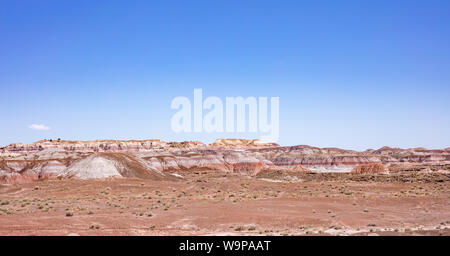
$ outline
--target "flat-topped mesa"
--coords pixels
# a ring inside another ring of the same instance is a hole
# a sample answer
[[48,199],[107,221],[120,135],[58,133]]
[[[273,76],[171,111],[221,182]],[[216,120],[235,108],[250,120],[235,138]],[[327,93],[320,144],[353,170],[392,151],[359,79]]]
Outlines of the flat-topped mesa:
[[174,148],[187,149],[204,148],[208,146],[202,142],[198,141],[184,141],[182,142],[172,142],[166,143],[170,146],[168,147]]
[[207,146],[204,143],[196,141],[178,142],[167,142],[156,139],[151,140],[127,140],[129,141],[114,140],[77,141],[53,140],[43,140],[30,144],[14,143],[0,149],[0,153],[34,153],[46,150],[61,150],[69,152],[136,152],[158,150],[167,150],[183,148],[188,149],[199,148]]
[[386,146],[384,146],[377,150],[369,149],[363,152],[367,153],[371,153],[384,155],[403,154],[403,155],[408,154],[422,154],[420,153],[426,154],[430,154],[434,153],[439,154],[444,153],[448,153],[450,152],[449,148],[441,149],[428,149],[423,147],[409,148],[405,149],[399,148],[393,148]]
[[278,147],[280,146],[276,143],[264,142],[259,140],[259,139],[250,140],[244,139],[218,139],[208,146],[213,147],[231,147],[236,148],[243,147],[241,148],[254,147]]

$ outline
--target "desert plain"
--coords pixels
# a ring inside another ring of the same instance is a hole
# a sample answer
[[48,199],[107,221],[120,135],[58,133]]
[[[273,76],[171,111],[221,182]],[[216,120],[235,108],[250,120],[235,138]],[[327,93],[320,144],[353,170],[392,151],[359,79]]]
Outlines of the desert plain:
[[177,143],[153,142],[148,146],[143,142],[114,142],[110,141],[88,142],[44,141],[28,145],[18,144],[0,148],[0,235],[79,235],[83,236],[100,235],[273,235],[279,236],[316,235],[370,236],[389,235],[450,235],[450,178],[449,149],[434,150],[385,148],[360,152],[331,148],[318,148],[307,146],[282,147],[278,145],[242,140],[219,140],[209,146],[196,142]]

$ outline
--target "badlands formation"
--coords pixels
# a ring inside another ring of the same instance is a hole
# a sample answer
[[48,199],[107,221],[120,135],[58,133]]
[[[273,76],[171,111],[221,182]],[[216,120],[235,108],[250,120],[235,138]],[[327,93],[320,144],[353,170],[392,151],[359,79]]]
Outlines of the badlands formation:
[[263,143],[257,140],[220,139],[209,145],[198,142],[166,142],[159,140],[131,141],[77,141],[45,140],[30,144],[13,144],[0,148],[0,235],[240,235],[450,235],[450,148],[433,150],[421,148],[404,149],[384,147],[377,150],[371,149],[361,152],[336,148],[319,148],[305,145],[287,146]]
[[171,180],[183,178],[181,173],[192,170],[217,170],[226,173],[237,173],[250,176],[256,176],[267,171],[324,173],[337,172],[361,174],[362,173],[389,173],[389,169],[412,168],[417,165],[424,166],[423,171],[447,173],[446,164],[450,164],[450,148],[435,150],[429,150],[422,148],[404,149],[384,147],[377,150],[371,149],[361,152],[336,148],[320,148],[303,145],[282,147],[274,143],[264,143],[257,140],[229,139],[219,139],[209,145],[197,141],[177,142],[165,142],[160,140],[126,141],[101,140],[97,141],[77,141],[45,140],[30,144],[13,144],[0,148],[0,181],[7,182],[19,182],[52,178],[78,178],[83,179],[117,177],[123,177],[162,180]]

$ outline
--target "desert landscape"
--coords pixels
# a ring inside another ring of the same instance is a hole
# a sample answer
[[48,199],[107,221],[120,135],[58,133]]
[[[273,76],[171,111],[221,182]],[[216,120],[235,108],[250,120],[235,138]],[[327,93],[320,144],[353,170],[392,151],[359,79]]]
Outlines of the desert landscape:
[[67,141],[58,139],[38,141],[32,144],[13,144],[0,148],[0,235],[240,235],[443,235],[450,236],[450,148],[430,150],[423,148],[402,149],[386,147],[357,151],[334,148],[319,148],[305,145],[286,146],[254,140],[232,139],[219,139],[208,145],[201,142],[167,142],[159,140],[129,141]]

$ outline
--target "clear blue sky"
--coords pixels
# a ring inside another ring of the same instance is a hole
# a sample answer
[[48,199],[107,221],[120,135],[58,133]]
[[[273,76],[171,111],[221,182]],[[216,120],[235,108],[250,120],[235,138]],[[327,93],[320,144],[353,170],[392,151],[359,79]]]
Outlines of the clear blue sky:
[[[74,140],[109,139],[145,139],[158,138],[169,141],[198,140],[209,142],[218,137],[260,137],[254,134],[175,133],[170,130],[170,120],[175,111],[170,108],[171,100],[178,95],[192,98],[193,88],[202,88],[205,96],[280,96],[280,145],[306,144],[323,147],[332,146],[354,149],[377,148],[382,146],[444,148],[450,145],[450,1],[229,1],[31,1],[11,0],[2,2],[0,12],[0,146],[15,142],[30,143],[43,138],[58,138]],[[50,126],[51,130],[35,130],[28,128],[32,123]]]

